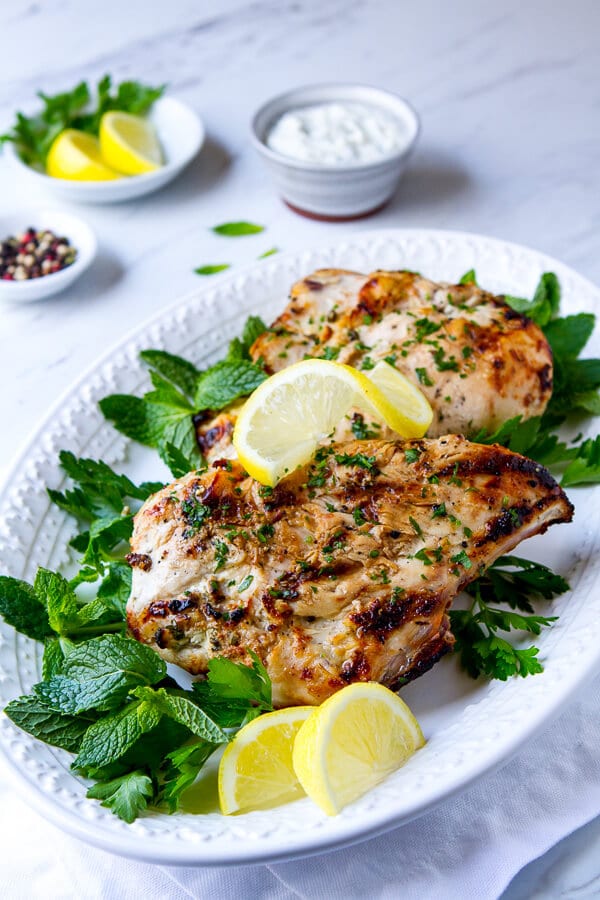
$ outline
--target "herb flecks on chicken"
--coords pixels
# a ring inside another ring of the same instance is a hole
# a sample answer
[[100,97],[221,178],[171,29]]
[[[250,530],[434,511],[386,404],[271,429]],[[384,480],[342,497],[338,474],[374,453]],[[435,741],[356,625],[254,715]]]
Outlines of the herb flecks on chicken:
[[[539,326],[495,296],[470,283],[455,285],[435,283],[413,272],[377,272],[367,275],[335,269],[319,270],[293,286],[287,308],[253,344],[249,354],[271,374],[308,356],[331,359],[368,371],[384,358],[421,388],[436,413],[428,434],[434,436],[450,433],[472,434],[481,429],[490,432],[517,414],[524,420],[543,414],[552,393],[552,350]],[[200,448],[212,459],[232,452],[228,448],[236,411],[230,410],[198,425]],[[345,421],[335,434],[338,440],[351,439],[350,423]],[[392,433],[383,431],[381,437],[393,437]]]
[[251,649],[264,663],[273,682],[275,705],[319,703],[343,685],[356,680],[377,680],[394,688],[429,669],[453,644],[447,613],[453,598],[488,566],[527,537],[572,518],[572,506],[545,468],[502,447],[477,445],[455,435],[439,439],[403,442],[360,441],[321,447],[313,461],[269,490],[248,477],[236,462],[219,460],[204,474],[190,473],[151,497],[136,516],[132,542],[133,587],[128,607],[128,626],[138,640],[153,645],[164,658],[196,674],[205,673],[210,659],[218,655],[245,662]]

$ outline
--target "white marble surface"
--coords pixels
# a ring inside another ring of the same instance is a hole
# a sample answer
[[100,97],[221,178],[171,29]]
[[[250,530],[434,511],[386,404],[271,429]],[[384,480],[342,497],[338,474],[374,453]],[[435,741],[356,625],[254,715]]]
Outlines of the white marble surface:
[[[364,227],[431,226],[482,232],[534,246],[562,259],[600,283],[599,231],[600,227],[600,4],[595,0],[572,0],[567,5],[543,0],[504,0],[488,5],[475,0],[403,2],[396,0],[218,0],[157,2],[104,0],[101,6],[88,0],[28,0],[0,6],[0,127],[9,125],[14,109],[29,105],[39,87],[50,93],[111,72],[114,77],[169,83],[171,92],[194,107],[206,123],[210,139],[201,156],[172,186],[149,198],[112,207],[73,207],[42,195],[0,157],[0,211],[53,207],[69,209],[85,218],[97,232],[101,251],[91,270],[69,291],[54,299],[26,307],[0,306],[0,418],[0,466],[6,466],[38,420],[89,363],[138,322],[198,285],[193,267],[217,261],[245,265],[272,246],[288,249],[328,242]],[[408,174],[393,202],[371,221],[341,225],[318,224],[297,217],[280,202],[248,141],[248,121],[255,107],[273,93],[305,82],[348,80],[377,84],[405,95],[422,115],[423,135]],[[570,838],[518,876],[505,898],[600,896],[600,827],[597,821]],[[267,225],[265,234],[237,241],[218,238],[208,230],[216,223],[244,217]]]

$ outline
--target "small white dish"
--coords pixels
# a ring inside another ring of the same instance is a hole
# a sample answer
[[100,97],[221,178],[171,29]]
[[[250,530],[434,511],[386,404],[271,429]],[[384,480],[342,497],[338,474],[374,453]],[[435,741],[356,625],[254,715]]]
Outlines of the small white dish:
[[[334,221],[358,218],[372,214],[385,205],[394,193],[418,138],[420,127],[417,114],[407,101],[396,95],[382,89],[356,84],[327,84],[299,88],[278,96],[265,103],[254,115],[251,125],[253,143],[265,162],[284,201],[297,212],[313,218]],[[402,123],[406,133],[406,141],[402,149],[373,161],[334,165],[325,165],[302,161],[275,151],[267,143],[269,132],[280,117],[291,110],[333,102],[346,102],[364,105],[387,113]]]
[[18,281],[7,281],[0,279],[0,299],[14,303],[31,302],[46,298],[66,289],[89,267],[96,255],[97,245],[95,236],[91,228],[83,221],[69,214],[58,211],[46,211],[27,210],[0,216],[0,243],[10,236],[16,236],[31,226],[38,230],[49,229],[59,237],[66,237],[77,252],[75,260],[72,264],[59,271],[33,279]]
[[165,164],[154,172],[108,181],[78,181],[54,178],[39,172],[22,161],[12,143],[5,145],[7,156],[17,169],[36,181],[39,186],[66,200],[84,203],[115,203],[139,197],[159,189],[175,178],[196,155],[204,143],[205,133],[201,120],[190,107],[171,97],[156,100],[149,115],[157,131],[165,159]]

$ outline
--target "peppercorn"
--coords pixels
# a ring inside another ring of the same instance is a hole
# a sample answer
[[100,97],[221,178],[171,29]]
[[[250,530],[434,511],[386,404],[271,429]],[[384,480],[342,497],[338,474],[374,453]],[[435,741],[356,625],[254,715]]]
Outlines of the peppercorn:
[[21,281],[54,273],[72,264],[76,260],[77,252],[66,237],[56,235],[48,230],[40,230],[30,227],[16,237],[10,236],[0,242],[0,279]]

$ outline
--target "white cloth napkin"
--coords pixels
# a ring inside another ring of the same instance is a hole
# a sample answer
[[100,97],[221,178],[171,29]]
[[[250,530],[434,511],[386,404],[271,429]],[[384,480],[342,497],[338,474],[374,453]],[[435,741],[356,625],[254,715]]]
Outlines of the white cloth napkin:
[[556,842],[600,813],[600,678],[585,686],[570,707],[503,769],[479,781],[475,787],[402,828],[347,849],[293,862],[257,867],[197,869],[156,867],[124,860],[80,843],[44,821],[19,798],[3,765],[0,769],[0,893],[8,900],[137,900],[142,897],[154,900],[221,900],[289,900],[294,897],[314,900],[348,900],[369,898],[423,900],[428,898],[496,900],[513,877],[525,865],[542,854]]

